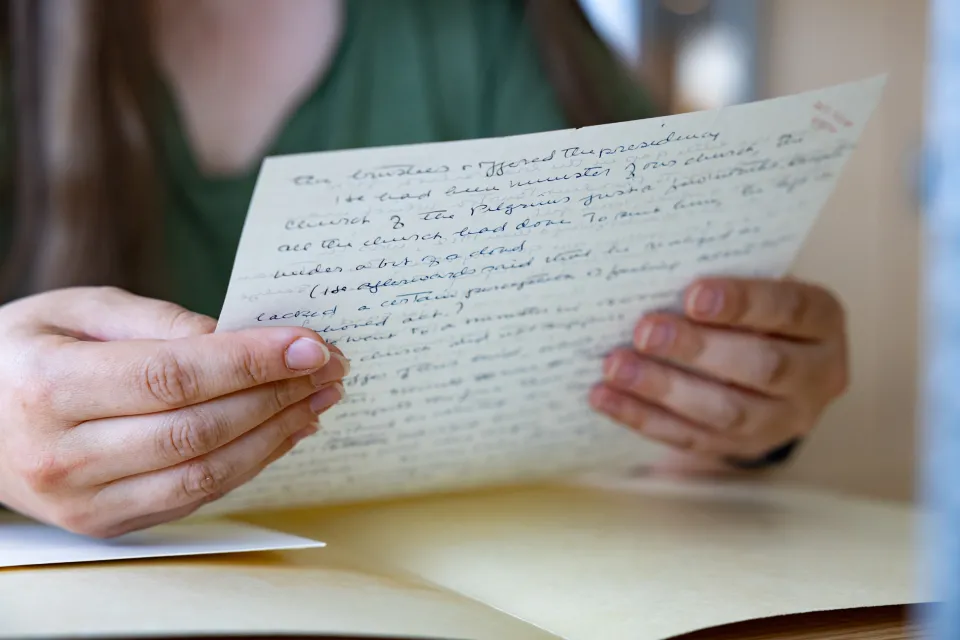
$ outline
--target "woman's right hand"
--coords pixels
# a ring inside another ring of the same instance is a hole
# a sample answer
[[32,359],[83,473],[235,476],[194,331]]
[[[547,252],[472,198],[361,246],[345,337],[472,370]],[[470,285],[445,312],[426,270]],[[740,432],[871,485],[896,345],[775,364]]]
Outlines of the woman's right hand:
[[325,345],[315,332],[302,328],[266,328],[214,334],[215,320],[186,311],[175,305],[108,288],[76,288],[40,294],[0,307],[0,503],[31,517],[86,536],[109,537],[181,518],[253,478],[266,466],[290,450],[299,439],[316,431],[317,415],[341,400],[348,363],[336,349]]

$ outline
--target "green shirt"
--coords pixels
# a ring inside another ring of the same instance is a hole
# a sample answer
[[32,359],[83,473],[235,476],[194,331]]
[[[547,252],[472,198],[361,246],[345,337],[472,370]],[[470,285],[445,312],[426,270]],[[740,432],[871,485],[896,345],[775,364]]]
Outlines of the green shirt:
[[[544,71],[529,25],[524,20],[524,3],[517,0],[351,0],[347,2],[345,32],[330,70],[287,122],[266,153],[272,155],[521,134],[568,127],[560,103]],[[171,107],[164,129],[164,168],[168,203],[166,227],[167,257],[174,301],[190,309],[216,317],[221,309],[247,209],[258,170],[234,177],[214,178],[202,174],[186,140],[175,110]]]

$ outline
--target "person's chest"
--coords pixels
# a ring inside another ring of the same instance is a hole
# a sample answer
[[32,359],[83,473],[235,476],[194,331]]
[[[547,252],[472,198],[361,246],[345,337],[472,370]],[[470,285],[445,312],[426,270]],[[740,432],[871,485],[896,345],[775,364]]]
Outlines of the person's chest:
[[[492,67],[489,43],[480,42],[482,32],[472,20],[479,4],[472,0],[366,0],[348,3],[344,26],[335,52],[322,77],[317,77],[280,122],[248,167],[224,176],[209,171],[199,154],[177,101],[170,96],[163,132],[163,165],[168,201],[167,244],[176,301],[202,313],[218,314],[262,156],[266,156],[483,137],[502,134],[502,117],[491,105],[491,88],[499,69]],[[541,108],[523,129],[558,125],[552,109]],[[508,6],[509,0],[499,0],[494,5]],[[531,62],[515,58],[518,65]]]

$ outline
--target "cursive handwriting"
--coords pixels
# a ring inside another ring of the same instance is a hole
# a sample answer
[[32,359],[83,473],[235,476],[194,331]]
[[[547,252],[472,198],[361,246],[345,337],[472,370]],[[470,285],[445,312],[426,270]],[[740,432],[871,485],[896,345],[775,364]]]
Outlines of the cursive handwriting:
[[344,401],[323,415],[324,429],[265,470],[256,480],[215,503],[237,508],[312,505],[529,479],[652,459],[659,454],[647,441],[595,414],[586,401],[591,388],[603,377],[603,356],[632,340],[638,318],[650,311],[679,309],[685,288],[693,279],[710,274],[776,277],[790,264],[855,146],[880,90],[871,81],[714,112],[514,137],[288,156],[266,160],[248,215],[218,330],[266,326],[306,326],[342,351],[351,363]]

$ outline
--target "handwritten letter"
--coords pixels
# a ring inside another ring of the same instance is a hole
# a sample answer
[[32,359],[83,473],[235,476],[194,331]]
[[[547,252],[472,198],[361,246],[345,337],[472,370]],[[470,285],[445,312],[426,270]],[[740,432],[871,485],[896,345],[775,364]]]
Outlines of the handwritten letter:
[[345,401],[323,417],[324,429],[218,507],[232,509],[329,503],[538,478],[592,468],[648,461],[662,450],[589,410],[585,396],[601,376],[601,360],[612,348],[630,341],[635,322],[649,310],[676,307],[682,288],[701,275],[781,276],[788,268],[829,194],[880,96],[884,80],[876,79],[710,112],[517,137],[276,157],[265,161],[248,216],[218,331],[273,325],[304,325],[342,349],[353,364]]

